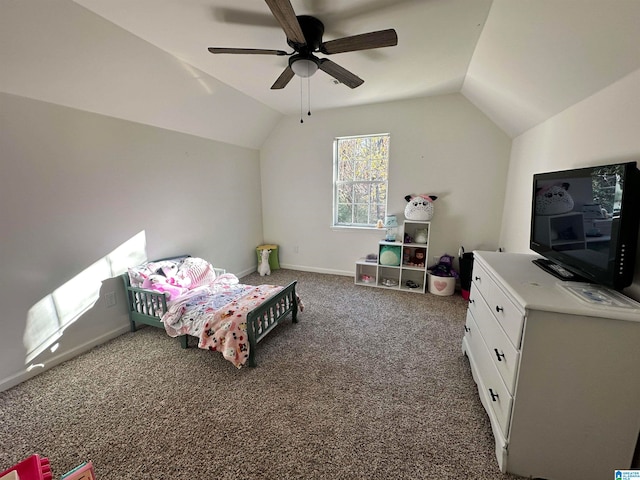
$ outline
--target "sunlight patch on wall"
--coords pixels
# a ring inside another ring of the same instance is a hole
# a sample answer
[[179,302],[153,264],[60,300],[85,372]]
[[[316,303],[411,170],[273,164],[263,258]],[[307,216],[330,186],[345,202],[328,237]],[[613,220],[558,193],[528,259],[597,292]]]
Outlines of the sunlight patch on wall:
[[72,324],[84,313],[94,306],[100,295],[100,290],[103,280],[114,277],[126,272],[128,267],[140,264],[147,260],[146,251],[146,236],[144,230],[134,236],[46,296],[31,307],[27,315],[26,327],[23,338],[23,342],[27,352],[25,363],[29,363],[46,350],[51,347],[53,352],[58,347],[57,341],[63,336],[65,328]]

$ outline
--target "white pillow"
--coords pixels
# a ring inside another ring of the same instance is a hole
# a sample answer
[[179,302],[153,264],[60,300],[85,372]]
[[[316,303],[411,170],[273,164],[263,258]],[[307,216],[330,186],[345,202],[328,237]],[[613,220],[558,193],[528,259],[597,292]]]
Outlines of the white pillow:
[[212,284],[216,277],[216,273],[212,265],[204,259],[195,257],[190,257],[185,259],[179,267],[175,275],[175,277],[181,286],[186,286],[191,289],[199,286]]

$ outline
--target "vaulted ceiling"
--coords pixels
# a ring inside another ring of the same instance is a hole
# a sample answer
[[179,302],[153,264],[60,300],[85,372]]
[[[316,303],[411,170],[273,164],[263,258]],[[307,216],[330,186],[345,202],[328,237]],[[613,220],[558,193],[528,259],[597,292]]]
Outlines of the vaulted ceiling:
[[[211,55],[207,46],[292,50],[264,0],[0,0],[0,91],[16,94],[256,148],[282,114],[296,114],[310,102],[311,110],[317,110],[461,92],[513,138],[612,83],[640,67],[640,0],[290,0],[296,14],[314,15],[325,23],[324,41],[394,27],[398,36],[398,46],[331,55],[332,60],[365,80],[364,84],[352,90],[321,71],[307,80],[296,77],[281,91],[269,88],[287,65],[287,56],[253,55]],[[213,111],[226,120],[212,127]],[[245,125],[244,137],[237,133],[239,123]]]
[[[399,38],[397,46],[373,50],[336,54],[328,58],[364,79],[366,83],[353,90],[341,84],[335,84],[332,77],[322,72],[316,73],[310,80],[312,108],[323,109],[460,91],[467,69],[491,6],[491,0],[292,0],[291,4],[298,15],[313,15],[325,24],[324,41],[367,32],[395,28]],[[211,55],[206,48],[210,46],[293,50],[287,45],[285,35],[264,0],[237,1],[227,0],[76,0],[80,4],[197,68],[282,113],[297,113],[300,108],[300,77],[296,77],[283,90],[270,90],[271,86],[287,65],[288,57],[257,55]],[[304,79],[302,87],[306,90],[307,86]]]

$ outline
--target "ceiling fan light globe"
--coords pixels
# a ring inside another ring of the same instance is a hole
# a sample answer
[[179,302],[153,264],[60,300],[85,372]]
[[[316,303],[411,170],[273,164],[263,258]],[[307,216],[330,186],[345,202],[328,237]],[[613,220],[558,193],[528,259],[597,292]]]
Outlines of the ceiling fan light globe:
[[312,76],[318,69],[318,64],[312,60],[306,59],[299,59],[291,63],[291,68],[295,74],[301,77],[306,78]]

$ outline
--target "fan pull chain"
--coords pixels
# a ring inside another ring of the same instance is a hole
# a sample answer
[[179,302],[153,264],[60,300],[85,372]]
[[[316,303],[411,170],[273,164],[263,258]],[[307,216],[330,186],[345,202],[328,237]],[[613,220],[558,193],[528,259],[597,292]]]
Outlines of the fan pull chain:
[[310,77],[307,77],[307,81],[308,85],[307,84],[308,102],[308,111],[307,115],[310,116],[311,116],[310,103]]
[[[304,99],[303,90],[303,79],[304,78],[300,77],[300,124],[304,123],[303,116],[303,97]],[[311,117],[310,104],[310,79],[311,78],[307,77],[307,92],[308,110],[307,115]]]
[[302,77],[300,77],[300,123],[303,124],[304,122],[302,116],[303,118],[303,88]]

